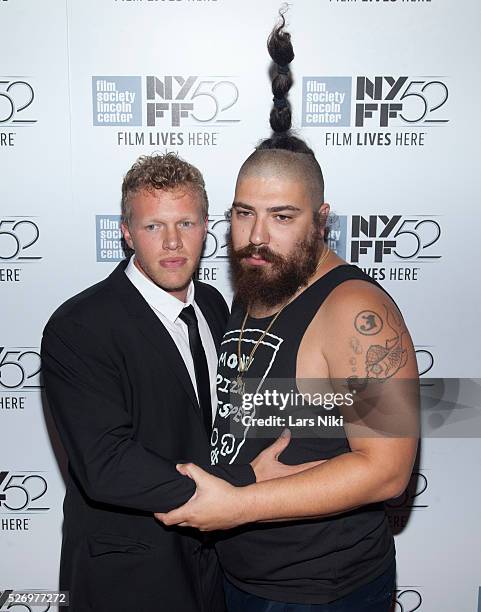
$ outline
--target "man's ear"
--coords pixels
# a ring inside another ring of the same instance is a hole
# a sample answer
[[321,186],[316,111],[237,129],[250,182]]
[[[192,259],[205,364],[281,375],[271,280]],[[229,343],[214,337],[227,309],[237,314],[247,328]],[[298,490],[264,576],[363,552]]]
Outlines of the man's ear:
[[129,247],[130,249],[135,250],[130,232],[128,225],[124,222],[122,222],[121,225],[121,230],[125,241]]
[[326,202],[324,202],[324,203],[320,205],[319,209],[318,209],[322,219],[326,218],[326,222],[330,212],[330,204]]
[[318,213],[320,217],[321,225],[323,231],[326,227],[328,220],[330,211],[330,207],[329,203],[325,202],[324,203],[320,205],[318,209]]
[[206,239],[208,230],[208,226],[209,218],[207,215],[204,220],[204,239]]

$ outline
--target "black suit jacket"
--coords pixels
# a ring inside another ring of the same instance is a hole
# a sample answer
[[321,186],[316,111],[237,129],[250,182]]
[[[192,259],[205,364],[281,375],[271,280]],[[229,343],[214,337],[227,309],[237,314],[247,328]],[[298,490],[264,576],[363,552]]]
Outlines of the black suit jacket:
[[[69,460],[69,476],[64,504],[64,523],[60,578],[60,589],[70,591],[71,612],[119,612],[126,611],[210,612],[223,610],[223,598],[217,561],[213,549],[198,531],[165,527],[153,518],[153,512],[170,510],[186,502],[195,491],[195,483],[175,470],[175,463],[191,460],[239,486],[255,481],[251,466],[210,467],[209,441],[203,425],[201,413],[188,372],[174,341],[145,300],[125,275],[126,262],[122,262],[108,278],[67,301],[53,314],[44,331],[41,351],[47,399]],[[218,349],[229,311],[222,297],[212,286],[195,282],[195,299],[206,318]]]

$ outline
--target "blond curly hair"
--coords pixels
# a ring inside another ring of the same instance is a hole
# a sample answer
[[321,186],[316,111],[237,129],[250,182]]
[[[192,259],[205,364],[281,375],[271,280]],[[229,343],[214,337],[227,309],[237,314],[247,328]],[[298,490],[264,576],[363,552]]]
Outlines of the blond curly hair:
[[202,174],[198,169],[181,158],[175,153],[170,152],[163,154],[156,154],[140,156],[124,177],[122,188],[121,208],[122,222],[128,225],[131,217],[131,201],[133,196],[144,189],[150,192],[157,190],[170,190],[182,187],[189,189],[200,196],[203,217],[208,217],[208,199]]

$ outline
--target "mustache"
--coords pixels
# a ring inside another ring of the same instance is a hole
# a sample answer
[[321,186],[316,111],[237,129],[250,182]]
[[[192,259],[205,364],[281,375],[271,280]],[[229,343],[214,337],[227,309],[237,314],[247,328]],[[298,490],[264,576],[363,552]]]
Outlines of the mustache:
[[246,258],[252,257],[253,255],[257,255],[266,261],[275,264],[279,264],[284,262],[284,258],[274,252],[268,247],[264,245],[260,246],[250,244],[242,248],[234,251],[233,252],[234,257],[239,261]]

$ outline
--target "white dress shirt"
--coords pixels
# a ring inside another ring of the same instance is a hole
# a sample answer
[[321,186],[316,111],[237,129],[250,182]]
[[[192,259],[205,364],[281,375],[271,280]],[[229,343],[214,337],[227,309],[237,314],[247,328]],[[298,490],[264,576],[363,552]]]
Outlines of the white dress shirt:
[[193,281],[190,282],[185,303],[163,290],[141,272],[134,263],[135,254],[132,256],[125,270],[125,274],[149,305],[172,337],[183,359],[191,379],[198,400],[198,395],[193,358],[190,349],[187,326],[179,317],[182,310],[189,305],[193,306],[198,322],[199,331],[206,357],[209,372],[213,421],[217,407],[216,381],[217,369],[217,353],[214,341],[209,327],[200,309],[194,300],[195,287]]

